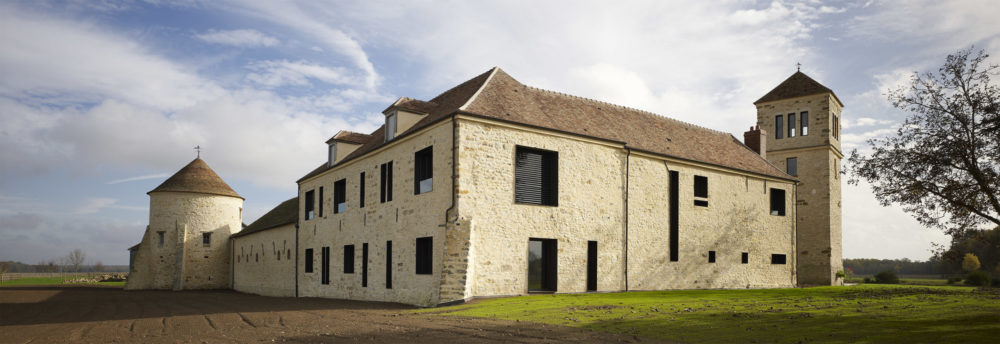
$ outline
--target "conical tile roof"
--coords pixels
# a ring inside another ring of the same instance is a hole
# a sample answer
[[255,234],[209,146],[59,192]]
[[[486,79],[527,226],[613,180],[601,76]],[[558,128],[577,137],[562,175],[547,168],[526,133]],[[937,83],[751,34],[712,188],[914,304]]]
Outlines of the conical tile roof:
[[186,192],[210,194],[234,197],[243,198],[237,193],[226,183],[200,158],[196,158],[165,181],[156,188],[148,193],[159,192]]

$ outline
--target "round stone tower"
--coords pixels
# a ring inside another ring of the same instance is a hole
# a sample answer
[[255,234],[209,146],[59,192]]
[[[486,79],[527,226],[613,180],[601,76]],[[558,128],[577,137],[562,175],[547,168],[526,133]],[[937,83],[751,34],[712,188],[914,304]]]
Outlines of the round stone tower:
[[215,289],[230,288],[231,280],[229,236],[242,228],[242,207],[244,199],[231,188],[200,158],[196,158],[148,194],[150,198],[150,220],[141,242],[134,250],[134,256],[126,286],[129,290],[148,289]]

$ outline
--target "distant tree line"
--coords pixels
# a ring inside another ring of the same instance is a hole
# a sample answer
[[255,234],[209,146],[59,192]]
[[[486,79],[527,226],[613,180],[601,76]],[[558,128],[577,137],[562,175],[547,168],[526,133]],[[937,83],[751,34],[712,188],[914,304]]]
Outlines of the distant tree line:
[[80,249],[74,249],[64,256],[35,264],[28,264],[17,261],[6,261],[0,262],[0,274],[7,273],[44,273],[67,272],[80,272],[84,273],[97,272],[128,272],[128,265],[105,265],[100,261],[93,262],[92,264],[86,264],[86,255],[84,251]]
[[903,275],[928,275],[932,274],[951,275],[959,275],[968,272],[968,267],[963,265],[967,255],[972,254],[979,263],[978,270],[985,272],[995,279],[1000,278],[1000,227],[989,230],[973,230],[963,231],[953,237],[949,247],[939,247],[931,258],[926,261],[915,261],[907,259],[872,259],[868,258],[854,259],[844,259],[842,264],[856,275],[874,275],[880,272],[890,270]]

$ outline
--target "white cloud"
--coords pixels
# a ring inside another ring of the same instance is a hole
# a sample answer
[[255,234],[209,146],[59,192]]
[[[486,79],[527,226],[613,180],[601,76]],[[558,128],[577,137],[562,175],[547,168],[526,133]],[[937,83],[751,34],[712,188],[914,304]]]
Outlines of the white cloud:
[[118,199],[108,198],[88,198],[84,204],[78,207],[73,212],[78,215],[94,214],[105,208],[110,206],[116,203]]
[[334,85],[356,85],[361,86],[359,80],[350,74],[348,68],[338,67],[327,67],[302,61],[295,61],[280,60],[278,61],[263,61],[252,64],[249,68],[257,72],[246,75],[246,78],[254,83],[268,88],[272,88],[290,85],[302,86],[311,85],[310,80],[315,80]]
[[271,47],[279,44],[279,40],[273,37],[264,34],[258,31],[250,29],[241,29],[237,30],[213,30],[203,33],[194,35],[198,39],[210,43],[242,47]]
[[155,179],[161,179],[169,177],[170,175],[166,173],[162,173],[158,174],[146,175],[119,179],[107,182],[106,184],[110,185],[123,183],[127,182],[144,180]]

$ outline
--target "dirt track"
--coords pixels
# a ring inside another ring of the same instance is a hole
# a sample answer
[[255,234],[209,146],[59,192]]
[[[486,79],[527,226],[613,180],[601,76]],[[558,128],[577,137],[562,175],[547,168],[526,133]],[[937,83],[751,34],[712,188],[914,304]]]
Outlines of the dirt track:
[[64,343],[71,342],[106,343],[110,342],[149,343],[283,342],[304,343],[327,342],[396,342],[421,343],[510,342],[544,343],[553,342],[633,342],[639,339],[567,327],[508,321],[410,313],[411,307],[405,305],[308,298],[274,298],[243,294],[229,291],[124,291],[119,288],[68,286],[41,286],[37,287],[0,287],[0,343]]

